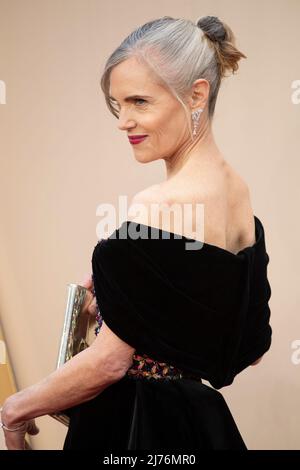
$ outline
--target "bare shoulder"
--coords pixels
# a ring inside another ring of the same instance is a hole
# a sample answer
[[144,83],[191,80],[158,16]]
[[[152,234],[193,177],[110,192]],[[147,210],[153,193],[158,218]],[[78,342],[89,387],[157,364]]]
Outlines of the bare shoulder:
[[228,208],[227,231],[227,237],[229,241],[229,248],[232,243],[232,251],[234,251],[234,245],[237,251],[246,247],[251,246],[255,243],[255,225],[254,214],[252,205],[250,188],[244,179],[232,168],[230,168],[230,173],[228,189]]
[[209,191],[204,186],[198,183],[196,189],[190,181],[182,180],[177,180],[172,182],[166,181],[153,185],[138,193],[133,197],[128,212],[128,220],[154,227],[170,232],[180,234],[184,236],[203,241],[203,228],[204,222],[201,218],[201,210],[195,209],[198,203],[205,205],[205,201],[210,198],[208,196]]
[[154,184],[135,194],[132,199],[128,211],[128,220],[147,225],[155,226],[159,228],[163,228],[159,222],[155,224],[155,220],[161,211],[171,203],[170,196],[164,188],[162,184]]
[[241,176],[235,169],[228,165],[226,171],[226,177],[228,182],[227,186],[228,188],[228,192],[229,202],[236,207],[241,203],[243,204],[247,204],[251,205],[251,196],[249,187],[245,180]]
[[[128,212],[128,220],[188,236],[218,246],[234,253],[247,246],[255,244],[255,227],[249,187],[242,177],[229,165],[222,171],[215,171],[196,178],[192,176],[188,179],[175,179],[171,182],[167,181],[153,185],[137,193],[132,199]],[[186,224],[181,223],[185,212],[186,203],[192,204],[191,220]],[[197,204],[203,205],[204,213],[204,222],[198,225],[199,215],[195,209]],[[187,230],[185,225],[189,226]]]
[[153,202],[162,200],[164,196],[164,193],[162,184],[154,184],[142,190],[134,195],[131,202],[134,203],[144,203],[142,202],[148,203],[153,201]]

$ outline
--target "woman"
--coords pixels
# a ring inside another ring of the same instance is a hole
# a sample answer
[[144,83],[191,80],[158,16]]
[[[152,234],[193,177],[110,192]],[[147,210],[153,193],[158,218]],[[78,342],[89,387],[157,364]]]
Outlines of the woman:
[[[70,416],[70,424],[63,449],[165,449],[169,448],[226,449],[247,449],[245,444],[222,395],[216,390],[232,383],[236,375],[249,366],[258,363],[271,344],[270,310],[268,304],[271,292],[267,276],[268,255],[266,251],[263,224],[253,213],[247,185],[225,160],[214,140],[211,125],[220,84],[227,70],[237,71],[240,58],[245,57],[235,46],[232,30],[217,18],[209,16],[202,18],[195,24],[188,20],[165,17],[148,22],[129,35],[107,60],[101,83],[108,107],[118,119],[118,127],[128,135],[136,160],[143,163],[164,159],[168,176],[165,181],[138,193],[133,199],[127,220],[109,237],[98,242],[92,254],[92,277],[86,285],[91,291],[89,310],[97,309],[98,334],[92,346],[79,354],[42,381],[8,398],[3,406],[2,419],[8,449],[23,449],[25,433],[38,433],[34,417],[63,410]],[[192,226],[192,230],[181,230],[176,223],[186,203],[192,206],[202,204],[205,208],[204,238],[197,232],[192,236],[199,217],[193,208],[185,222]],[[175,205],[173,224],[159,221]],[[187,242],[201,247],[186,250]],[[131,215],[138,206],[144,209],[137,215]],[[202,383],[202,379],[208,380],[212,387]]]

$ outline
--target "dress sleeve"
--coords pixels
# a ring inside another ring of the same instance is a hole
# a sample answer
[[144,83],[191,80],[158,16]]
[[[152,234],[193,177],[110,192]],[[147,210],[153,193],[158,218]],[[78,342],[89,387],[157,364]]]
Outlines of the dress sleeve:
[[250,279],[250,290],[251,294],[245,319],[245,323],[242,331],[241,340],[236,356],[235,362],[232,373],[233,377],[252,364],[270,349],[272,338],[272,328],[270,324],[270,320],[271,312],[269,302],[272,293],[267,270],[269,262],[269,254],[264,250],[260,250],[255,256],[252,275]]
[[[92,258],[92,266],[96,299],[102,318],[112,331],[140,354],[146,354],[156,360],[169,363],[185,371],[208,380],[218,387],[220,379],[215,379],[216,375],[223,372],[223,364],[222,348],[224,344],[224,331],[229,332],[221,326],[226,322],[226,312],[220,313],[186,292],[183,288],[179,288],[161,266],[148,254],[141,250],[137,241],[114,239],[101,240],[95,248]],[[162,250],[157,256],[165,256],[163,245],[157,243],[157,250]],[[192,276],[198,284],[199,277]],[[220,326],[216,328],[217,318]]]
[[[146,354],[155,360],[170,363],[182,370],[207,380],[217,389],[232,383],[236,374],[256,360],[269,346],[270,338],[270,328],[268,322],[268,314],[265,272],[257,268],[256,279],[250,280],[247,259],[241,256],[235,263],[231,257],[222,255],[217,251],[203,251],[197,254],[183,252],[182,240],[139,240],[108,238],[100,241],[95,247],[92,258],[92,266],[96,299],[102,318],[111,330],[140,354]],[[251,282],[256,286],[256,297],[249,304],[249,293],[252,288]]]

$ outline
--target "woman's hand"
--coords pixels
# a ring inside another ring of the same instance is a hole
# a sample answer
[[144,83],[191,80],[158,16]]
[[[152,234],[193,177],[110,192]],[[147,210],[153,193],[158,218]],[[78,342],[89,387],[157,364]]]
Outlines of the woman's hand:
[[5,439],[5,443],[8,450],[31,450],[31,448],[25,439],[26,432],[31,435],[36,435],[39,433],[39,429],[36,424],[34,419],[29,420],[22,423],[16,423],[13,425],[9,425],[9,421],[5,421],[6,417],[5,410],[5,403],[1,411],[1,419],[2,427]]
[[95,317],[97,313],[97,308],[96,299],[95,295],[94,297],[92,291],[93,286],[92,275],[88,275],[83,281],[78,284],[84,287],[89,290],[88,291],[85,298],[82,309],[83,312],[86,312],[91,315]]

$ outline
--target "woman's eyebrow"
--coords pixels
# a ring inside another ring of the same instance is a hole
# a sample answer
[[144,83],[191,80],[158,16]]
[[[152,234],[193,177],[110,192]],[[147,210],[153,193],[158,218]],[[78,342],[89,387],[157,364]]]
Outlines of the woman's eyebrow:
[[[142,98],[146,98],[150,99],[151,98],[150,96],[142,95],[133,95],[126,97],[124,101],[127,102],[133,100],[131,99]],[[117,101],[113,96],[109,96],[109,98],[113,100],[113,101]]]

